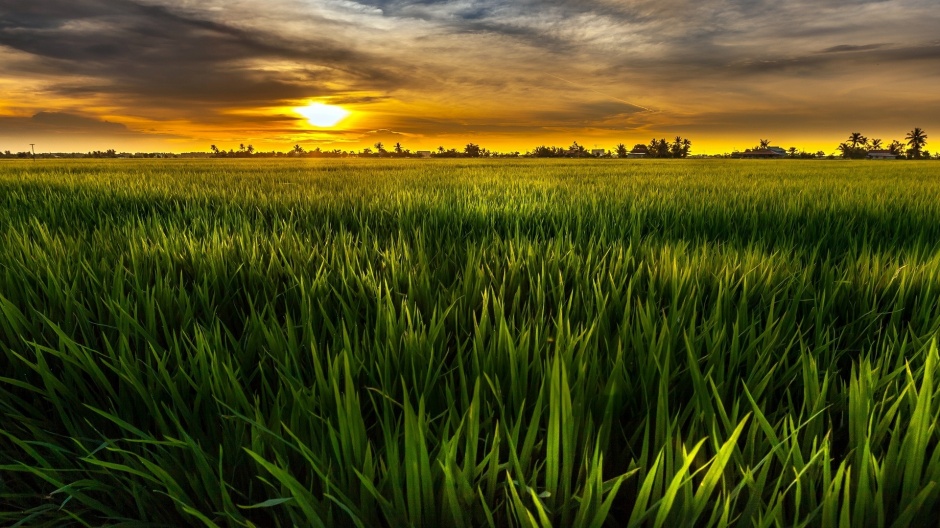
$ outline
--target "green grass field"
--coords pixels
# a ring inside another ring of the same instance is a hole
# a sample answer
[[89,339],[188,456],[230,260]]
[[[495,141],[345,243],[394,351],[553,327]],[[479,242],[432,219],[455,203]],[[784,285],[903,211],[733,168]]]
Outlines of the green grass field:
[[934,162],[562,161],[116,161],[0,163],[0,524],[19,526],[657,526],[910,526],[934,523],[940,504],[940,362],[940,166]]

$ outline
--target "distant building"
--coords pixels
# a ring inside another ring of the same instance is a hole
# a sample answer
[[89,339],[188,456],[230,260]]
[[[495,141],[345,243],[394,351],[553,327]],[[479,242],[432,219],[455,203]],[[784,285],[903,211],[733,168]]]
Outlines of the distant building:
[[416,153],[419,157],[424,158],[430,158],[431,156],[431,151],[425,150],[418,150],[420,151],[416,151]]
[[867,159],[877,159],[881,160],[892,159],[897,159],[897,155],[888,150],[870,150],[867,155]]
[[633,148],[627,155],[628,158],[642,158],[646,157],[649,153],[647,146],[642,144],[636,144]]
[[605,155],[606,152],[605,149],[591,149],[591,154],[596,157],[600,157]]
[[780,157],[786,157],[787,155],[787,151],[781,147],[777,146],[771,146],[766,148],[768,150],[775,153]]
[[[779,152],[766,148],[768,149],[748,149],[743,152],[732,154],[732,157],[738,157],[742,159],[777,159],[786,157],[786,152],[781,149]],[[734,154],[740,154],[737,156]]]

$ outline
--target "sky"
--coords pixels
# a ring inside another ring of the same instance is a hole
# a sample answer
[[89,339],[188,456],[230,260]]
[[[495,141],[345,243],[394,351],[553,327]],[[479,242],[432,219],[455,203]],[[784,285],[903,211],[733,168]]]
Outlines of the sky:
[[[773,145],[830,153],[854,131],[890,143],[916,126],[940,135],[940,5],[935,0],[36,0],[0,1],[0,150],[24,151],[34,142],[38,152],[106,150],[188,152],[252,144],[256,150],[286,150],[298,143],[305,148],[356,150],[381,142],[411,149],[458,148],[471,141],[491,150],[524,152],[540,145],[568,146],[574,141],[593,149],[679,136],[692,139],[692,154],[731,152],[770,139]],[[312,103],[340,106],[351,114],[334,126],[314,126],[297,109]]]

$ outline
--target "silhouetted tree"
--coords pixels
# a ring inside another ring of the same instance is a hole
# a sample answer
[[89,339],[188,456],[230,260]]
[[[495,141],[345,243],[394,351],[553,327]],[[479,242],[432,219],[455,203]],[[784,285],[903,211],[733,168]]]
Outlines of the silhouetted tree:
[[669,149],[670,153],[673,158],[680,158],[682,151],[682,139],[679,135],[674,140]]
[[581,145],[575,140],[568,149],[568,155],[579,158],[587,155],[587,151],[585,147]]
[[616,151],[617,155],[619,158],[623,158],[627,157],[627,150],[624,144],[623,143],[619,143],[616,147]]
[[464,149],[464,153],[469,157],[479,157],[481,153],[481,149],[480,146],[472,143],[468,143]]
[[853,146],[847,142],[843,142],[836,148],[841,152],[841,156],[846,159],[864,159],[867,155],[867,149],[862,146]]
[[850,134],[848,141],[854,149],[856,147],[861,143],[865,143],[863,142],[864,136],[859,132],[854,132]]
[[531,153],[533,157],[543,158],[548,157],[555,157],[555,151],[554,147],[549,147],[542,145],[535,148]]
[[403,153],[403,149],[400,143],[401,142],[396,142],[394,146],[394,151],[399,155]]
[[770,140],[768,139],[760,139],[759,142],[759,149],[764,149],[768,148],[770,144]]
[[923,129],[916,127],[905,136],[907,143],[910,147],[909,152],[912,158],[920,158],[922,149],[926,146],[926,141],[928,137]]
[[904,151],[904,144],[897,140],[893,140],[888,147],[889,152],[894,155],[898,156],[903,155]]
[[649,144],[647,157],[656,158],[666,158],[670,156],[670,143],[666,140],[653,138]]
[[873,139],[872,139],[870,144],[872,149],[875,150],[880,150],[882,147],[882,140],[877,138]]

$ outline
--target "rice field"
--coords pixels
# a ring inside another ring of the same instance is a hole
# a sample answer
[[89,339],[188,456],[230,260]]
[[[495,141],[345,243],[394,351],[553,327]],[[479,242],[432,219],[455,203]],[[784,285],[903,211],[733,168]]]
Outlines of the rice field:
[[563,160],[270,160],[6,162],[0,166],[0,524],[7,526],[399,527],[554,526],[918,526],[935,524],[940,505],[940,357],[940,167],[934,162]]

